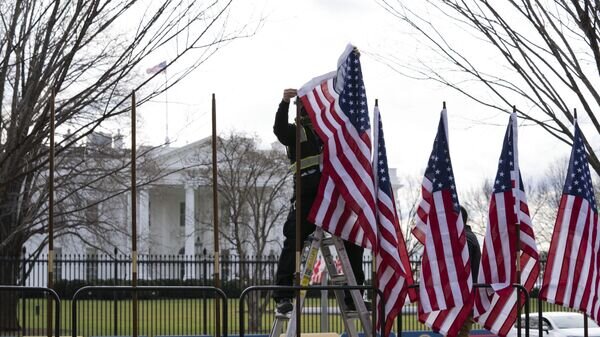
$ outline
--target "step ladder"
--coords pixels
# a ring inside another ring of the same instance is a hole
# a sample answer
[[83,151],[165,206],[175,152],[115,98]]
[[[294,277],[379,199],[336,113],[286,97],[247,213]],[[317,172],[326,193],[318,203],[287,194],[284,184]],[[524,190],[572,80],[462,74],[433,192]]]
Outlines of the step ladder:
[[[338,237],[327,234],[319,227],[317,227],[308,243],[308,250],[300,281],[300,286],[308,286],[313,272],[313,268],[316,263],[319,250],[321,251],[330,279],[331,285],[356,285],[356,280],[342,239]],[[349,290],[357,311],[347,311],[344,301],[345,295],[343,290],[333,290],[339,307],[342,319],[349,337],[359,337],[355,322],[360,321],[363,328],[365,337],[372,337],[371,313],[366,308],[360,289]],[[287,326],[286,337],[295,337],[296,331],[296,304],[293,302],[294,308],[291,314],[283,315],[276,313],[275,320],[272,328],[269,337],[280,337],[283,330],[284,323],[287,322]],[[342,273],[338,273],[332,252],[332,248],[336,251],[342,267]],[[307,290],[300,291],[300,308],[302,310]]]

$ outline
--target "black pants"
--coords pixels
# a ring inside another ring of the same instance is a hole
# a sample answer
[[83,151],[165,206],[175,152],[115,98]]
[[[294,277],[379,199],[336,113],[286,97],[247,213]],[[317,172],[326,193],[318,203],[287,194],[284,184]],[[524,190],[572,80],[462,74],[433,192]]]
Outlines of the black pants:
[[[296,269],[295,264],[296,242],[295,207],[292,207],[284,225],[283,231],[285,238],[281,254],[278,262],[278,266],[276,276],[276,285],[283,285],[288,286],[293,285],[294,274]],[[362,266],[363,254],[364,248],[349,242],[345,242],[345,248],[349,258],[350,263],[358,286],[364,284],[365,277]],[[301,238],[302,244],[315,229],[315,225],[306,220],[313,202],[312,198],[303,198],[301,205],[301,218],[304,219],[301,228]],[[293,291],[275,291],[273,297],[276,301],[282,298],[291,298],[295,295]],[[346,300],[350,299],[349,293],[346,291]]]

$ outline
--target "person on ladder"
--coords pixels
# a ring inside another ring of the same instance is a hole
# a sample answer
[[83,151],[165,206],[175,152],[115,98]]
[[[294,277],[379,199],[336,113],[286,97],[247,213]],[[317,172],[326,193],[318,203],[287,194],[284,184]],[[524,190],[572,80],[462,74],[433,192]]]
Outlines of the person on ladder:
[[[301,216],[303,220],[301,226],[301,239],[303,243],[315,229],[315,225],[307,219],[314,200],[317,194],[321,175],[319,163],[323,145],[321,140],[316,133],[304,108],[301,106],[301,121],[295,121],[302,124],[301,145]],[[276,285],[289,286],[293,284],[294,273],[296,268],[295,263],[295,242],[296,238],[295,203],[296,188],[294,179],[294,193],[290,200],[291,207],[283,227],[283,232],[285,239],[278,263],[276,275]],[[286,145],[287,155],[290,160],[292,169],[295,173],[296,145],[296,125],[288,122],[288,113],[291,99],[297,96],[297,89],[285,89],[275,117],[274,128],[274,133],[281,144]],[[349,242],[345,242],[345,247],[358,285],[363,285],[365,278],[362,264],[364,248]],[[292,299],[294,295],[294,291],[274,291],[273,298],[276,303],[277,314],[289,314],[293,309]],[[346,310],[356,310],[350,293],[345,291],[345,300]],[[367,308],[371,311],[371,303],[364,301]],[[302,103],[298,100],[296,104]]]

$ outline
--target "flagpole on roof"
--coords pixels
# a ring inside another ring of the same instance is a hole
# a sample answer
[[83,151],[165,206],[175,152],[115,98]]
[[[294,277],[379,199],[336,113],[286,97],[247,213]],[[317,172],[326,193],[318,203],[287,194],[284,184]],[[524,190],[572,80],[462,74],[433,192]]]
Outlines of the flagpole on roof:
[[169,119],[168,108],[169,103],[168,100],[168,79],[166,70],[163,71],[165,78],[165,129],[166,127],[165,134],[165,144],[168,145],[170,141],[169,138],[169,132],[168,123]]

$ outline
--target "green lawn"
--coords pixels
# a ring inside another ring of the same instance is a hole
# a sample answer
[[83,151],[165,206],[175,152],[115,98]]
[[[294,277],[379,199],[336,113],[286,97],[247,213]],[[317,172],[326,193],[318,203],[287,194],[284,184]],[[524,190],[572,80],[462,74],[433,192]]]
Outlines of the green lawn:
[[[153,300],[138,300],[138,334],[150,337],[164,335],[186,335],[215,334],[215,317],[216,307],[213,299],[151,299]],[[128,300],[113,301],[109,300],[82,300],[77,302],[77,327],[79,336],[91,336],[132,335],[132,301]],[[29,299],[20,303],[18,310],[20,322],[26,328],[26,335],[44,335],[47,324],[46,320],[47,304],[46,300],[40,299]],[[239,299],[229,299],[228,304],[228,334],[239,334]],[[273,322],[273,303],[269,303],[258,329],[248,330],[249,325],[247,310],[245,314],[245,333],[268,333]],[[61,303],[61,335],[70,335],[72,330],[72,302],[64,299]],[[320,315],[302,315],[302,332],[315,332],[320,331]],[[402,318],[402,330],[426,330],[425,326],[418,322],[415,315],[406,314]],[[330,331],[341,332],[343,328],[338,315],[330,314],[328,318]],[[544,311],[564,311],[563,307],[544,303]],[[310,299],[305,306],[319,306],[321,302],[317,299]],[[531,300],[531,313],[537,312],[537,300]],[[329,299],[329,307],[335,307],[338,303],[333,299]]]

